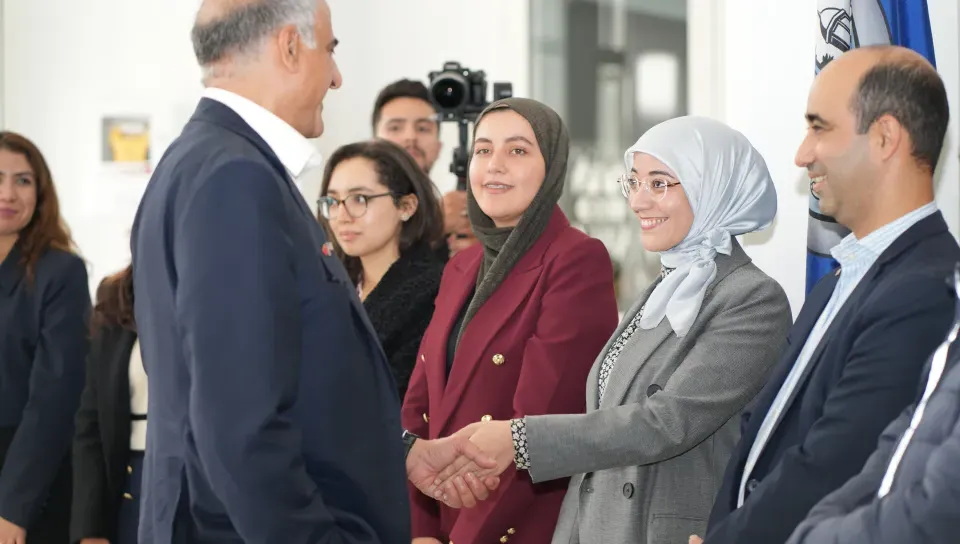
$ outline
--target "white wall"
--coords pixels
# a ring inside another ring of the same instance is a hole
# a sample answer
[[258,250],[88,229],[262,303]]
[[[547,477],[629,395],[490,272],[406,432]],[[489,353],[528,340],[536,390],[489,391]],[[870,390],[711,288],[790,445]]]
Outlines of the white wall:
[[[5,7],[0,23],[3,48],[0,122],[35,139],[50,159],[63,202],[64,213],[92,267],[91,282],[127,263],[127,230],[147,175],[117,176],[99,167],[100,116],[107,114],[150,114],[155,157],[167,146],[190,115],[201,89],[189,41],[189,30],[199,0],[0,0]],[[721,118],[745,133],[763,153],[778,184],[780,209],[775,227],[763,236],[747,238],[747,249],[760,266],[784,285],[795,313],[803,303],[807,210],[803,172],[793,165],[794,152],[804,133],[803,111],[813,74],[816,0],[761,2],[754,0],[687,0],[691,62],[691,112]],[[400,77],[424,77],[450,59],[487,72],[490,81],[512,81],[517,95],[529,94],[529,6],[527,0],[330,0],[336,33],[343,43],[336,54],[345,78],[343,89],[329,95],[325,111],[327,132],[316,144],[327,156],[336,146],[370,136],[369,120],[375,95],[383,85]],[[941,168],[938,200],[955,235],[960,229],[960,167],[958,160],[960,98],[960,12],[956,0],[929,0],[939,69],[947,84],[953,112],[947,151]],[[443,132],[445,151],[432,172],[441,189],[451,188],[453,180],[447,169],[457,133],[448,125]],[[311,205],[318,192],[319,176],[313,175],[300,186]]]
[[146,173],[118,177],[101,166],[101,118],[105,115],[147,114],[152,120],[152,141],[155,157],[175,136],[189,115],[200,90],[199,72],[192,59],[189,31],[197,0],[100,0],[80,2],[49,0],[16,0],[5,2],[4,105],[6,126],[36,141],[50,163],[66,219],[83,254],[90,264],[92,285],[104,275],[124,266],[128,259],[128,230],[140,195],[148,177]]
[[[61,198],[63,211],[84,256],[90,262],[92,287],[101,277],[126,265],[129,257],[129,226],[149,174],[118,175],[100,165],[100,124],[102,115],[145,114],[151,116],[153,156],[158,157],[190,116],[201,91],[199,69],[195,66],[189,33],[199,0],[8,0],[2,22],[3,38],[2,102],[6,126],[33,139],[48,157]],[[526,0],[402,0],[330,0],[336,33],[343,43],[336,54],[345,77],[343,89],[330,95],[325,109],[327,132],[316,144],[327,155],[339,145],[371,136],[369,120],[375,95],[384,84],[401,77],[426,78],[428,71],[440,69],[445,60],[458,60],[473,69],[484,69],[492,80],[512,80],[517,94],[528,93],[528,8]],[[447,149],[433,171],[441,188],[450,188],[454,182],[446,171],[457,134],[448,129],[443,133]],[[316,200],[319,176],[312,176],[300,186],[310,204]]]
[[[758,2],[754,0],[689,0],[688,7],[692,22],[690,35],[694,86],[707,91],[691,97],[692,113],[708,115],[723,120],[744,133],[762,153],[778,186],[779,210],[775,226],[763,234],[745,237],[747,251],[761,268],[780,282],[787,292],[794,314],[799,311],[804,298],[808,193],[804,171],[794,165],[793,157],[805,131],[804,111],[808,91],[814,76],[814,49],[818,28],[816,20],[817,0],[793,0],[789,2]],[[952,111],[946,150],[941,160],[937,200],[954,235],[960,231],[960,167],[958,163],[958,143],[960,139],[960,41],[957,36],[960,19],[956,0],[929,0],[938,69],[946,84]]]

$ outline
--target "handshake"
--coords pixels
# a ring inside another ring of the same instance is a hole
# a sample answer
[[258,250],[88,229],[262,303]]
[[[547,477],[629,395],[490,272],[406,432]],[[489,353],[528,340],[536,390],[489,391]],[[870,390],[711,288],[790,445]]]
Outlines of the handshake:
[[420,439],[415,442],[406,460],[407,477],[421,492],[453,508],[470,508],[476,506],[477,502],[485,500],[499,487],[499,477],[514,461],[514,449],[510,423],[506,421],[491,421],[471,424],[449,437],[433,440]]

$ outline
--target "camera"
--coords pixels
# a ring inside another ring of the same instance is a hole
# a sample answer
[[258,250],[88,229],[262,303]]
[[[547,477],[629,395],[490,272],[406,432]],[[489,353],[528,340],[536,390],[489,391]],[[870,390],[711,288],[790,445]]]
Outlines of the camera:
[[[429,73],[430,89],[431,98],[440,115],[440,121],[457,121],[463,118],[472,121],[491,103],[486,100],[487,90],[486,76],[484,71],[473,71],[464,67],[458,62],[446,62],[441,71]],[[494,84],[493,95],[493,101],[512,96],[512,83],[499,82]]]
[[[439,122],[458,122],[460,146],[454,150],[450,171],[457,176],[457,189],[466,190],[469,144],[468,123],[475,122],[480,113],[492,102],[487,101],[487,84],[485,72],[481,70],[475,71],[464,67],[458,62],[450,61],[444,63],[442,70],[429,73],[428,78],[430,82],[429,89],[431,100],[437,111]],[[496,82],[493,87],[493,101],[511,97],[513,93],[512,84],[507,82]]]

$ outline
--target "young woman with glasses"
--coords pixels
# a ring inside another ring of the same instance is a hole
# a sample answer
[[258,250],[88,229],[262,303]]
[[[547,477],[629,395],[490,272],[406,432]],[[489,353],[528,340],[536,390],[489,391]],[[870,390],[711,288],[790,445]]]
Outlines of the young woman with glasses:
[[401,400],[405,393],[423,334],[432,316],[444,264],[435,251],[443,236],[443,223],[440,205],[432,182],[405,150],[388,141],[378,140],[349,144],[335,151],[326,166],[318,206],[318,218],[335,242],[334,249],[343,261],[369,316],[391,365]]

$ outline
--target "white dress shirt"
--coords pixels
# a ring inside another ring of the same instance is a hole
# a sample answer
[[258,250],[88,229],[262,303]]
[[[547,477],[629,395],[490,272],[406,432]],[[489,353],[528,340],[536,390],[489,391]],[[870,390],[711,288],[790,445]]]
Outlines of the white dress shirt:
[[136,451],[145,451],[146,436],[148,401],[148,384],[141,356],[139,339],[134,343],[129,362],[129,377],[131,426],[130,449]]
[[230,91],[212,87],[204,89],[203,96],[221,103],[235,112],[263,139],[285,167],[292,179],[296,180],[308,171],[319,166],[322,162],[322,157],[310,141],[290,125],[268,110],[248,99]]

